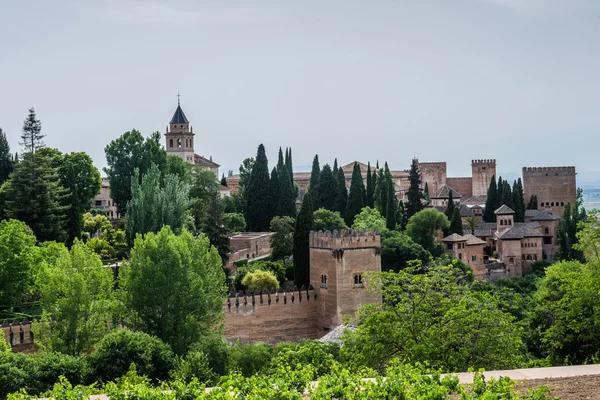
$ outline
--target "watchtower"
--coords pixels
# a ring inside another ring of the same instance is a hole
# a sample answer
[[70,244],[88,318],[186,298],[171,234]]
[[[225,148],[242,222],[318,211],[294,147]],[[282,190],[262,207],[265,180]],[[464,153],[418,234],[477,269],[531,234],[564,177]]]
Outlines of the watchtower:
[[472,195],[475,196],[482,195],[486,195],[492,177],[496,175],[496,159],[484,159],[482,160],[472,160]]
[[533,194],[537,195],[539,209],[546,209],[560,216],[563,214],[565,204],[569,203],[574,204],[576,200],[577,187],[576,180],[576,172],[574,166],[566,166],[562,167],[524,167],[522,171],[523,177],[524,200],[527,203]]
[[361,305],[382,302],[379,294],[369,293],[366,289],[368,282],[364,274],[368,271],[381,272],[381,261],[380,256],[381,246],[379,234],[374,232],[350,231],[316,232],[310,232],[310,282],[317,291],[317,317],[318,329],[327,331],[343,323],[345,314],[352,317]]

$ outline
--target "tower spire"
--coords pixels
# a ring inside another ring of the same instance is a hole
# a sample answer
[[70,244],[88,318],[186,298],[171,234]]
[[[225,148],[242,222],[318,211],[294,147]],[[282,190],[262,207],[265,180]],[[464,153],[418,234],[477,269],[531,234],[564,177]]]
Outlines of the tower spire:
[[178,101],[178,107],[180,104],[180,95],[179,90],[177,95]]

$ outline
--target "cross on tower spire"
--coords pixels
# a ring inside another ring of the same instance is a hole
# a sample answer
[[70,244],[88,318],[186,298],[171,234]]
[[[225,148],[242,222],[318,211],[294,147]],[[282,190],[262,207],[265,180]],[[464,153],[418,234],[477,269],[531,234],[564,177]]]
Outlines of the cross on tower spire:
[[178,107],[180,104],[180,97],[179,90],[177,95],[178,101]]

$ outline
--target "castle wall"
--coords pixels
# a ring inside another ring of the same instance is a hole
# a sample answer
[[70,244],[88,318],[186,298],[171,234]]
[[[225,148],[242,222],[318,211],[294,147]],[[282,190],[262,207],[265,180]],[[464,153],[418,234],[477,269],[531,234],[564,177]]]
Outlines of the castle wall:
[[471,195],[474,196],[482,195],[486,195],[488,190],[491,179],[494,175],[497,179],[498,178],[496,174],[496,159],[487,159],[483,160],[472,160],[472,190]]
[[447,178],[446,183],[453,189],[462,195],[462,200],[465,200],[473,196],[472,191],[472,178],[468,177],[458,177],[456,178]]
[[538,203],[538,208],[551,210],[555,214],[562,216],[564,209],[564,205],[569,202],[574,205],[576,198],[576,192],[577,192],[575,167],[524,167],[522,171],[523,175],[524,197],[527,204],[532,194],[537,195]]
[[418,166],[421,173],[422,185],[423,189],[426,183],[428,184],[429,194],[433,193],[438,190],[440,186],[447,183],[447,169],[446,162],[419,162]]
[[323,336],[326,332],[317,330],[315,319],[317,307],[316,294],[314,290],[298,292],[293,292],[273,294],[263,294],[261,303],[261,295],[231,297],[223,305],[224,316],[224,336],[230,340],[239,340],[243,342],[254,341],[259,341],[267,343],[276,343],[284,341],[295,341],[303,339],[315,339]]

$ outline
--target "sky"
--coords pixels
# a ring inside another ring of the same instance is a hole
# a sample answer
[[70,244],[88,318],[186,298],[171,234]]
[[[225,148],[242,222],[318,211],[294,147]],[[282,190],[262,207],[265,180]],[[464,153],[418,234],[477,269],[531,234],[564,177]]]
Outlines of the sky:
[[374,0],[232,1],[184,0],[90,0],[16,1],[0,0],[0,122],[14,151],[20,151],[19,136],[28,109],[33,106],[42,123],[46,144],[64,152],[85,151],[99,168],[105,167],[104,146],[134,127],[147,136],[156,130],[163,133],[177,105],[177,93],[181,93],[181,105],[195,132],[195,151],[221,164],[221,171],[236,170],[243,159],[255,155],[258,144],[264,143],[272,167],[279,147],[292,147],[295,167],[310,166],[316,153],[322,163],[386,160],[393,169],[407,169],[413,156],[422,161],[446,161],[449,176],[470,176],[470,160],[496,158],[499,173],[520,173],[522,166],[576,166],[578,172],[600,171],[597,161],[600,121],[599,103],[600,89],[600,0]]

